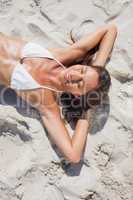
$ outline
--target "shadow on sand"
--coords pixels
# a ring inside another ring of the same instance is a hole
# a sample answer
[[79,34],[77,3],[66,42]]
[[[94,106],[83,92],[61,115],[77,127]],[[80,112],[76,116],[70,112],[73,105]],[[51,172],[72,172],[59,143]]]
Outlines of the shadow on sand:
[[2,85],[0,85],[0,104],[3,105],[10,105],[16,108],[17,111],[22,115],[26,117],[36,118],[40,119],[39,113],[38,113],[36,109],[29,104],[20,97],[18,96],[17,95],[15,91],[9,88],[7,88]]

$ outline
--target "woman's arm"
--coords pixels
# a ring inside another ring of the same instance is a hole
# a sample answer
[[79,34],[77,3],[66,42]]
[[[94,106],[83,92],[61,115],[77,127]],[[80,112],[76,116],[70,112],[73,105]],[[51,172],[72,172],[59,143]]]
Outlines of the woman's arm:
[[98,66],[105,67],[107,61],[111,54],[114,44],[117,34],[117,30],[116,26],[112,25],[111,24],[108,28],[108,29],[106,33],[102,39],[99,45],[99,49],[97,53],[96,54],[96,58],[92,61],[91,65],[94,66]]
[[84,53],[85,54],[90,50],[99,45],[99,49],[96,55],[96,57],[94,61],[93,60],[92,65],[97,66],[102,66],[104,67],[108,58],[109,58],[111,52],[113,48],[114,43],[117,35],[117,29],[115,25],[113,24],[109,24],[111,25],[106,25],[102,27],[97,29],[94,33],[86,35],[73,45],[74,48],[77,48],[82,49],[82,50]]
[[79,119],[77,123],[76,128],[72,137],[72,139],[68,132],[68,131],[65,126],[64,123],[63,119],[61,118],[60,111],[59,107],[56,101],[55,97],[52,92],[44,89],[37,89],[39,90],[24,92],[17,92],[18,95],[28,102],[39,111],[44,125],[48,131],[48,133],[51,139],[58,147],[66,159],[73,163],[77,163],[79,162],[84,149],[88,133],[89,133],[89,125],[90,127],[89,121],[89,117],[88,119],[85,117],[81,119]]
[[79,119],[76,125],[76,127],[73,135],[71,138],[70,136],[67,129],[66,128],[63,121],[60,116],[59,110],[57,110],[57,108],[53,110],[49,109],[47,110],[40,107],[40,111],[44,125],[48,131],[48,133],[51,139],[57,146],[65,158],[67,160],[72,163],[77,163],[80,161],[86,142],[89,131],[89,127],[90,125],[87,119],[86,118],[82,119]]
[[82,59],[86,56],[89,51],[98,45],[100,45],[99,50],[97,54],[96,58],[93,64],[96,65],[100,65],[104,66],[106,62],[106,61],[110,54],[117,34],[117,29],[115,25],[111,24],[110,25],[106,25],[97,29],[95,32],[90,33],[86,35],[69,47],[67,48],[62,49],[58,48],[59,49],[53,48],[55,49],[49,49],[60,61],[61,62],[66,65],[69,65],[73,63],[78,59]]

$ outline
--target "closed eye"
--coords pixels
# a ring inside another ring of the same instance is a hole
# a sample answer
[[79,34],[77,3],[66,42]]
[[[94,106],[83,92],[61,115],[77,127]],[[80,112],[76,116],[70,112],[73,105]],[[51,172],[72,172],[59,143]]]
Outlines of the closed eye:
[[[83,91],[85,83],[82,77],[81,79],[77,80],[71,80],[71,83],[77,86],[78,89],[82,89]],[[85,75],[87,68],[86,66],[84,67],[81,69],[80,68],[80,73]]]
[[[77,85],[78,83],[78,88],[81,89],[83,89],[85,84],[83,79],[79,81],[78,81]],[[86,66],[81,69],[81,74],[84,74],[84,76],[87,70],[87,67]]]
[[79,89],[83,87],[83,81],[82,80],[78,82],[77,85],[77,86]]

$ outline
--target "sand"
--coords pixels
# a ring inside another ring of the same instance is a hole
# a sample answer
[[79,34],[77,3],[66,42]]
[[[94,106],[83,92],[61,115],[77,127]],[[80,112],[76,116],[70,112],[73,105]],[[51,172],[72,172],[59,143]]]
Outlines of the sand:
[[79,39],[85,33],[93,31],[96,27],[113,21],[117,24],[119,33],[111,59],[107,66],[112,76],[112,86],[109,95],[109,99],[100,106],[97,110],[92,129],[87,141],[84,156],[79,164],[72,165],[68,163],[62,162],[62,157],[59,156],[59,152],[49,140],[40,120],[40,117],[36,111],[31,108],[27,110],[23,103],[15,95],[12,91],[6,91],[4,96],[6,105],[1,98],[0,111],[0,200],[82,200],[133,200],[133,10],[133,2],[130,0],[110,0],[106,1],[102,0],[66,0],[20,0],[0,0],[0,31],[7,34],[23,38],[37,41],[49,47],[68,46],[71,42],[69,34],[71,30],[75,39]]

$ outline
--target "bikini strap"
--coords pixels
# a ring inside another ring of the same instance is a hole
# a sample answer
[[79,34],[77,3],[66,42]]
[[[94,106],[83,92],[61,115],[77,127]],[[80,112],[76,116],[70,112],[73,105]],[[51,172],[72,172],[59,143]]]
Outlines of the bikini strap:
[[54,57],[54,60],[65,69],[67,68],[58,60]]
[[[41,86],[44,88],[52,90],[58,92],[63,92],[63,91],[51,88],[52,87],[45,86]],[[67,68],[58,60],[54,57],[53,58],[54,60],[65,69]]]
[[[51,52],[49,52],[49,51],[40,45],[36,44],[37,43],[30,43],[30,45],[32,44],[32,46],[31,45],[30,48],[32,47],[33,48],[35,44],[36,45],[41,47],[41,51],[42,50],[42,47],[45,51],[44,50],[44,54],[43,56],[42,51],[40,56],[38,53],[38,55],[34,52],[28,55],[23,55],[20,60],[20,64],[24,65],[22,64],[25,64],[23,62],[24,58],[30,57],[31,58],[35,57],[46,58],[52,59],[56,61],[59,65],[63,67],[63,69],[66,69],[66,67],[57,59],[53,56]],[[57,92],[63,92],[63,91],[52,88],[48,86],[46,86],[40,85],[40,88],[43,88],[51,90]],[[28,45],[29,43],[25,44]],[[26,53],[28,54],[27,51]],[[45,54],[46,52],[46,56]]]
[[62,90],[58,90],[50,87],[48,86],[46,86],[40,85],[40,88],[48,89],[56,92],[64,92]]

